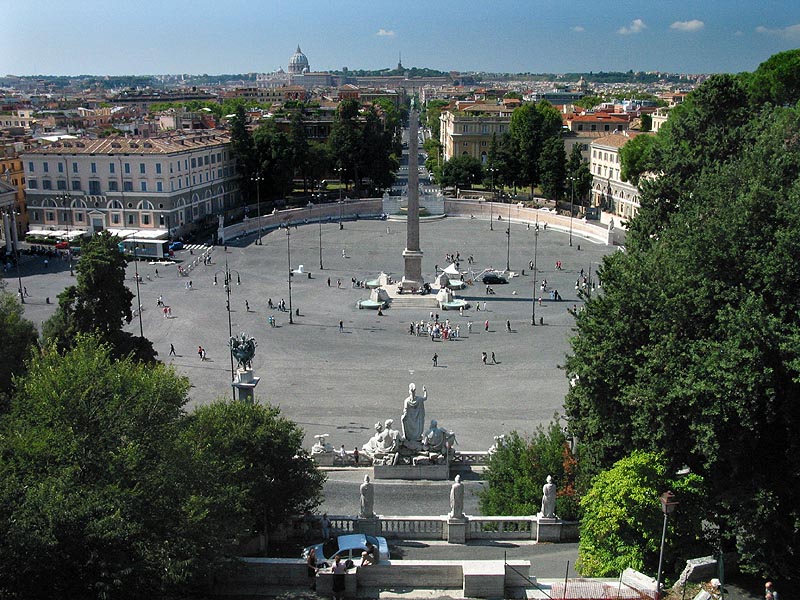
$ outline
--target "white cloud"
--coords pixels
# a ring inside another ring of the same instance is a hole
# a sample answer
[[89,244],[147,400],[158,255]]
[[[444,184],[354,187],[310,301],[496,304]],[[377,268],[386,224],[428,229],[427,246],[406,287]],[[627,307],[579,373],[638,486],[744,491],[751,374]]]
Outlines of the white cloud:
[[570,29],[574,32],[576,32],[580,33],[585,31],[585,28],[582,26],[575,26]]
[[705,24],[703,21],[696,19],[685,21],[677,21],[673,23],[670,27],[670,29],[682,32],[693,32],[698,31],[704,28]]
[[634,34],[639,33],[645,29],[646,25],[642,19],[634,19],[628,27],[622,27],[616,32],[622,35]]
[[760,34],[773,35],[793,40],[800,40],[800,23],[782,28],[769,28],[762,26],[756,27],[755,31]]
[[392,30],[388,30],[383,28],[381,28],[377,31],[376,36],[383,37],[395,37],[396,33]]

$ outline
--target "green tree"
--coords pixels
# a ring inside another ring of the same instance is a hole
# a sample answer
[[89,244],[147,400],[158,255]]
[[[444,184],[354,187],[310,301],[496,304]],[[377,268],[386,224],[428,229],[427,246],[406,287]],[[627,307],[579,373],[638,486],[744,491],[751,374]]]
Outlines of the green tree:
[[302,178],[304,192],[308,191],[310,164],[310,149],[305,127],[305,120],[302,111],[297,111],[292,117],[289,139],[292,153],[292,160],[294,175]]
[[448,106],[450,102],[446,100],[433,99],[428,102],[425,107],[425,122],[431,133],[431,137],[437,140],[440,140],[440,122],[439,120],[443,109]]
[[13,378],[23,375],[26,369],[25,362],[31,351],[38,344],[38,333],[34,325],[23,317],[24,307],[19,301],[17,295],[8,293],[5,289],[5,282],[0,280],[0,338],[5,346],[3,359],[0,363],[0,414],[6,412],[10,395],[14,388]]
[[626,567],[647,573],[657,571],[663,520],[659,495],[669,490],[675,494],[674,500],[679,502],[678,508],[668,522],[669,528],[665,546],[665,565],[675,565],[677,560],[693,557],[698,549],[698,541],[702,536],[701,525],[704,517],[705,491],[702,478],[692,474],[679,479],[668,477],[665,457],[655,453],[635,452],[613,464],[612,468],[599,474],[581,500],[583,512],[579,546],[579,558],[576,566],[582,575],[593,577],[618,577]]
[[119,238],[102,231],[81,244],[81,260],[76,265],[76,285],[68,287],[58,295],[59,304],[54,315],[43,324],[43,336],[47,343],[54,343],[62,350],[71,348],[80,334],[96,334],[112,346],[115,356],[120,357],[133,353],[139,360],[153,361],[156,354],[149,340],[135,336],[123,331],[123,326],[132,320],[131,303],[134,296],[125,284],[126,260],[118,246]]
[[560,137],[553,136],[546,139],[543,143],[541,152],[538,161],[538,169],[540,173],[541,188],[544,196],[556,200],[562,199],[563,195],[566,177],[565,167],[566,158],[563,141]]
[[450,159],[443,165],[439,182],[444,186],[469,187],[473,184],[480,182],[483,177],[483,169],[479,160],[471,156],[465,154]]
[[[597,473],[636,449],[663,450],[671,471],[686,463],[716,491],[710,511],[724,536],[724,547],[739,551],[744,571],[790,577],[798,568],[800,493],[795,486],[775,485],[789,473],[800,472],[800,440],[795,400],[800,392],[800,318],[796,309],[800,272],[795,263],[800,251],[800,197],[796,183],[800,177],[800,109],[767,107],[755,114],[741,110],[740,83],[728,77],[713,77],[678,114],[676,121],[658,133],[652,169],[661,175],[655,182],[641,181],[643,204],[628,230],[627,251],[607,258],[600,270],[603,294],[593,295],[577,318],[577,332],[566,369],[575,384],[564,399],[571,430],[582,442],[581,456],[587,471]],[[727,116],[720,115],[723,97],[730,103]]]
[[255,183],[251,180],[258,173],[258,162],[255,152],[253,137],[247,126],[247,113],[243,104],[237,104],[234,115],[231,121],[231,154],[236,162],[236,170],[240,177],[239,183],[243,198],[249,198],[255,194]]
[[584,203],[590,197],[592,182],[592,177],[588,163],[584,161],[581,149],[581,145],[576,143],[573,146],[567,161],[566,170],[567,178],[573,178],[568,182],[570,187],[566,190],[571,196],[573,192],[572,186],[574,186],[574,196],[576,201],[579,205]]
[[292,190],[294,173],[293,164],[295,158],[291,141],[288,135],[278,130],[273,121],[267,121],[258,127],[254,133],[253,137],[259,175],[262,179],[261,197],[276,199],[285,197]]
[[560,427],[556,416],[546,429],[541,427],[527,440],[514,431],[505,436],[489,459],[489,464],[484,474],[485,487],[480,493],[480,508],[483,513],[489,515],[535,515],[540,511],[543,485],[548,475],[552,476],[558,488],[556,512],[562,519],[571,520],[577,517],[577,502],[576,479],[578,475],[575,461],[564,433]]
[[179,491],[183,472],[173,444],[189,384],[165,366],[112,360],[110,347],[99,344],[96,338],[77,337],[72,349],[62,356],[52,346],[31,362],[28,374],[20,381],[10,412],[0,423],[0,580],[0,594],[5,597],[38,598],[159,597],[170,591],[176,592],[202,573],[203,524],[201,516],[188,514],[183,503],[191,500]]
[[213,488],[204,495],[211,497],[219,496],[219,490],[235,492],[227,494],[228,504],[235,502],[235,513],[246,515],[251,529],[267,537],[275,526],[283,523],[287,517],[315,509],[321,502],[322,487],[325,477],[316,467],[302,445],[304,434],[297,425],[281,416],[279,409],[259,404],[224,401],[217,402],[200,407],[187,417],[182,433],[182,441],[203,471],[197,481]]
[[620,176],[623,181],[629,181],[634,185],[638,185],[642,175],[653,169],[654,156],[653,156],[656,140],[655,136],[649,135],[638,135],[626,142],[620,149],[621,169]]
[[776,54],[760,65],[754,73],[745,76],[745,80],[748,86],[751,99],[757,105],[769,102],[776,105],[795,105],[800,99],[800,49],[794,49]]
[[360,159],[362,154],[361,139],[361,129],[358,120],[358,104],[356,100],[345,100],[339,103],[328,141],[328,146],[336,169],[341,169],[341,178],[344,182],[351,181],[355,182],[357,195],[360,193]]
[[360,162],[362,166],[360,172],[371,181],[372,187],[378,192],[390,187],[394,179],[394,173],[399,167],[399,160],[392,154],[394,136],[391,130],[385,127],[373,107],[365,111],[361,134],[361,151]]
[[[515,180],[521,185],[529,186],[533,195],[533,187],[541,183],[543,163],[540,159],[547,140],[551,138],[559,138],[561,134],[562,122],[560,114],[550,103],[542,101],[536,104],[524,104],[513,111],[509,128],[509,133],[514,147],[514,151],[518,157],[518,175]],[[553,149],[549,143],[547,153],[552,155]],[[544,162],[549,165],[549,159],[545,157]]]

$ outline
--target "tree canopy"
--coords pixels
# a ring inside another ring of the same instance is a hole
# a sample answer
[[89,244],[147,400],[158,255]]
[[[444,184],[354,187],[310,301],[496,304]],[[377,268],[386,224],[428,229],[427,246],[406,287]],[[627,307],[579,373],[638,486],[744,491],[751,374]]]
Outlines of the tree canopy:
[[18,295],[8,293],[5,288],[5,282],[0,281],[0,337],[3,341],[4,347],[4,354],[3,359],[0,363],[0,415],[7,409],[9,397],[13,390],[13,377],[22,375],[25,371],[25,362],[30,352],[38,344],[38,333],[34,325],[23,317],[24,306],[20,304]]
[[586,300],[586,310],[577,315],[577,332],[565,370],[575,383],[565,401],[570,430],[581,442],[582,465],[596,474],[636,449],[663,451],[668,471],[686,465],[704,478],[712,491],[709,518],[720,526],[726,548],[739,550],[745,571],[792,578],[798,569],[800,488],[785,484],[786,475],[800,472],[800,419],[796,399],[800,391],[800,313],[798,303],[800,241],[796,235],[800,222],[800,108],[750,104],[742,77],[715,75],[689,97],[658,133],[647,164],[659,177],[641,182],[641,211],[630,223],[625,251],[606,258],[599,272],[603,293]]

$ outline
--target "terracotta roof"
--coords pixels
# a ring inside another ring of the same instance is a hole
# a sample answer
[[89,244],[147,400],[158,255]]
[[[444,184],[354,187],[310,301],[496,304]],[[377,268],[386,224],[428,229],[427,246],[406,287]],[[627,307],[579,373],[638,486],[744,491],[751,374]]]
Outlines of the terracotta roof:
[[577,115],[567,116],[567,121],[586,122],[617,122],[622,123],[629,122],[628,116],[624,114],[612,113],[595,113],[593,114]]
[[611,134],[597,139],[592,142],[592,146],[599,146],[615,148],[619,148],[626,144],[632,137],[620,134]]
[[199,149],[223,145],[231,142],[228,133],[215,132],[147,138],[110,137],[98,139],[88,139],[66,140],[31,150],[30,153],[39,154],[167,154],[184,152],[188,150]]

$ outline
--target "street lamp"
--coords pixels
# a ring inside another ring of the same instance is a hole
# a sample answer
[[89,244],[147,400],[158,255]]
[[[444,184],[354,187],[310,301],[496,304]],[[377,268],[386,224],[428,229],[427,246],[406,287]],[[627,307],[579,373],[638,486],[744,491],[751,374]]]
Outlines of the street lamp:
[[510,272],[510,248],[511,226],[511,203],[509,198],[509,203],[507,225],[507,263],[506,270]]
[[260,182],[264,179],[260,176],[251,177],[251,181],[256,182],[257,192],[257,204],[258,226],[258,237],[254,245],[262,245],[261,213],[260,208]]
[[287,249],[288,271],[288,279],[287,277],[288,285],[289,307],[289,323],[293,324],[292,294],[292,285],[291,287],[292,277],[291,257],[290,250],[290,227],[288,221],[287,224],[286,230],[287,236]]
[[21,304],[25,304],[24,295],[24,289],[22,282],[20,271],[20,259],[19,242],[17,228],[16,217],[20,214],[9,207],[8,216],[10,222],[8,231],[11,233],[12,248],[16,258],[15,262],[19,288],[18,289],[18,294]]
[[134,240],[133,244],[134,258],[135,274],[135,278],[137,302],[137,310],[140,329],[140,337],[144,338],[143,333],[142,315],[141,314],[142,310],[142,306],[140,296],[140,290],[138,268],[138,260],[137,251],[138,243]]
[[537,289],[537,271],[538,263],[537,265],[538,251],[538,235],[539,231],[538,220],[538,214],[535,229],[534,259],[533,268],[533,281],[532,304],[532,310],[531,325],[535,326],[536,289]]
[[570,176],[569,179],[571,183],[571,190],[570,213],[570,217],[569,240],[569,245],[571,248],[573,244],[572,241],[572,225],[573,215],[574,193],[574,183],[576,178],[574,176]]
[[666,533],[668,518],[675,510],[678,504],[674,499],[674,495],[670,490],[660,495],[661,509],[664,515],[658,568],[655,600],[660,600],[661,594],[662,568]]
[[[229,333],[229,340],[232,336],[231,304],[230,299],[232,279],[232,273],[236,273],[237,277],[237,285],[240,285],[241,279],[238,271],[230,269],[228,263],[227,255],[226,255],[224,271],[219,270],[214,273],[214,280],[216,283],[216,276],[220,273],[224,273],[224,290],[226,294],[226,307],[228,319]],[[230,360],[231,380],[234,381],[235,377],[233,356],[232,347],[230,350]]]
[[[66,226],[68,247],[67,248],[67,253],[69,264],[70,275],[74,276],[72,265],[72,256],[70,240],[71,201],[71,196],[68,192],[57,196],[56,200],[61,201],[64,212],[64,221]],[[69,212],[66,210],[69,206]]]
[[[318,218],[319,234],[319,262],[320,270],[324,270],[323,264],[322,241],[322,214],[321,211]],[[321,191],[319,191],[317,197],[318,203],[321,204],[323,195]]]

